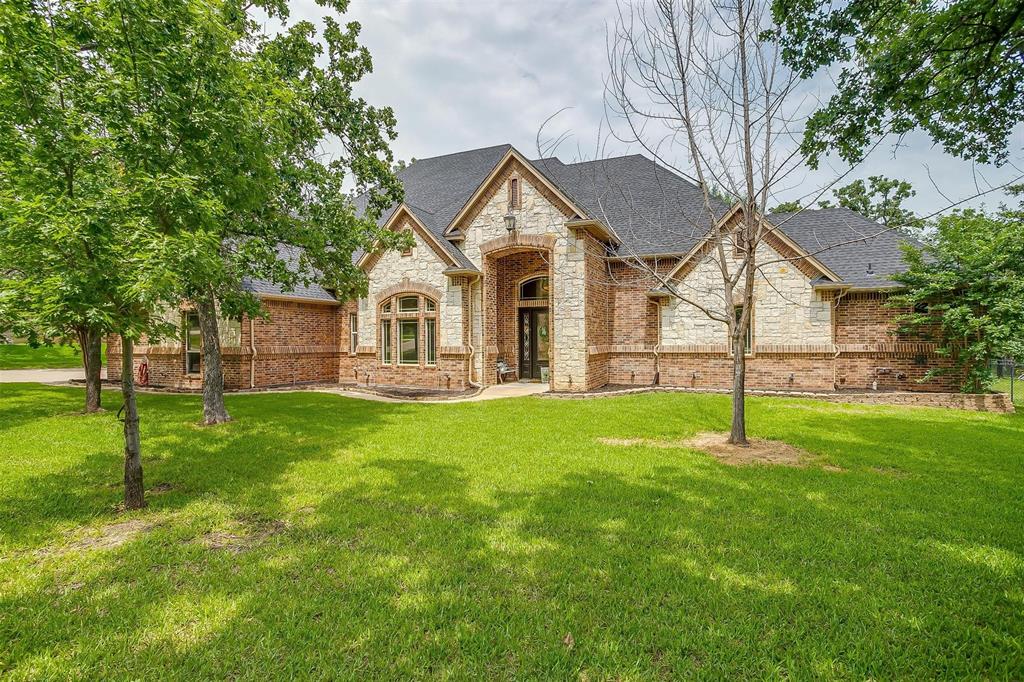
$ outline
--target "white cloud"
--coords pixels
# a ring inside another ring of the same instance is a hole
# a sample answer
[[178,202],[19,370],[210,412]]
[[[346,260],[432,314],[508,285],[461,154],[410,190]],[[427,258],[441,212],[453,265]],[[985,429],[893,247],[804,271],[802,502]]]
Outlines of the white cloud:
[[[551,115],[567,107],[549,127],[553,134],[569,132],[572,136],[559,150],[566,161],[580,155],[593,158],[603,115],[603,78],[606,70],[605,25],[615,17],[615,0],[353,0],[343,21],[359,21],[362,26],[362,43],[370,49],[375,70],[357,89],[371,104],[392,106],[397,116],[399,137],[392,146],[398,159],[421,158],[509,142],[531,157],[535,155],[537,129]],[[975,171],[994,185],[1018,175],[1014,169],[974,168],[969,164],[946,155],[923,134],[911,134],[893,157],[890,147],[882,147],[848,179],[878,174],[910,180],[918,193],[911,207],[924,214],[952,200],[975,194]],[[796,178],[793,187],[778,198],[798,198],[809,184],[827,182],[833,170],[825,169]],[[292,1],[292,19],[314,19],[324,12],[313,0]],[[826,95],[831,82],[824,76],[806,84],[806,91]],[[613,142],[605,153],[633,151]],[[999,202],[1001,193],[984,198],[990,206]],[[1024,133],[1019,133],[1012,143],[1024,148]]]

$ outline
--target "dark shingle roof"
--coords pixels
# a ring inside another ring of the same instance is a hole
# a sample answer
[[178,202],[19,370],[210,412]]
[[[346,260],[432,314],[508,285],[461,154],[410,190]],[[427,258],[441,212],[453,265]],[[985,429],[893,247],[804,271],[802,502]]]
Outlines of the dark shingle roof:
[[[436,238],[449,255],[463,268],[476,269],[475,265],[465,256],[459,248],[445,239],[444,232],[453,218],[458,213],[481,184],[511,148],[509,144],[495,146],[418,160],[397,174],[405,190],[404,202],[415,215]],[[382,225],[390,218],[397,206],[383,213],[378,223]],[[356,208],[360,211],[365,209],[365,196],[356,200]]]
[[[529,162],[590,218],[610,226],[620,241],[618,256],[686,254],[707,236],[712,224],[700,186],[639,154],[570,164],[553,157]],[[845,208],[835,208],[769,215],[769,219],[800,246],[841,277],[843,284],[868,288],[897,286],[887,276],[905,269],[899,243],[910,239],[897,231],[886,231],[879,225]],[[397,174],[405,189],[405,203],[461,268],[477,269],[458,247],[443,236],[448,225],[512,147],[505,144],[419,160]],[[729,206],[716,198],[710,208],[716,220],[729,210]],[[398,206],[382,215],[378,224],[384,224]],[[357,210],[365,209],[365,197],[356,200]],[[868,274],[869,263],[874,274]]]
[[907,267],[902,258],[901,242],[915,244],[914,240],[897,230],[887,230],[882,226],[847,208],[830,208],[801,211],[797,213],[774,213],[767,217],[806,252],[813,255],[840,277],[843,284],[861,288],[885,288],[898,286],[888,276],[905,271]]
[[[687,253],[707,235],[712,223],[704,203],[703,193],[697,185],[662,167],[640,154],[565,165],[555,157],[533,161],[533,165],[560,189],[593,219],[598,220],[612,228],[621,241],[618,253],[625,256]],[[728,205],[715,199],[711,207],[716,220],[728,210]]]
[[[265,296],[284,296],[315,301],[336,302],[336,297],[318,284],[312,283],[308,286],[299,284],[293,289],[287,292],[279,284],[265,280],[246,277],[242,282],[242,288],[246,291]],[[290,245],[280,244],[277,248],[279,260],[285,262],[290,271],[297,271],[301,249]]]

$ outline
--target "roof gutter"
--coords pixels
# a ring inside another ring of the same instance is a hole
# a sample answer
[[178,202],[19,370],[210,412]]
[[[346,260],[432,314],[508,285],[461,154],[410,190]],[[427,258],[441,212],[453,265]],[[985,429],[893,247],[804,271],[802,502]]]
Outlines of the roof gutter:
[[893,291],[904,288],[898,285],[880,286],[857,286],[841,283],[829,283],[827,284],[815,284],[812,288],[817,291],[841,291],[843,294],[852,292],[856,293],[859,292],[863,293],[876,292]]
[[567,228],[585,230],[600,240],[607,241],[619,246],[621,241],[611,229],[600,222],[592,219],[583,219],[579,220],[570,220],[565,223]]
[[312,298],[292,295],[280,294],[273,294],[257,293],[258,297],[263,300],[273,300],[297,302],[337,306],[343,304],[336,299],[328,299]]

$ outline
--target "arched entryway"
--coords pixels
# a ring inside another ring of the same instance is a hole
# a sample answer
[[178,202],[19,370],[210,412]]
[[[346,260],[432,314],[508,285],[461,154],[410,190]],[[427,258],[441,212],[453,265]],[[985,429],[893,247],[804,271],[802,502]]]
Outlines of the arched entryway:
[[484,356],[484,385],[499,383],[499,367],[507,367],[512,371],[503,378],[549,383],[555,370],[553,359],[554,331],[551,297],[553,270],[551,264],[552,239],[530,235],[510,235],[491,244],[491,248],[484,252],[484,304],[483,308]]

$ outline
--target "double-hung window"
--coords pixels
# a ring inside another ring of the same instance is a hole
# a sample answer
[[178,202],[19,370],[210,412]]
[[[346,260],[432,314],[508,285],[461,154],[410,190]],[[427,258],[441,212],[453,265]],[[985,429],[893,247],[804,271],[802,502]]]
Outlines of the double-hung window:
[[358,313],[349,313],[350,333],[350,354],[355,354],[358,346]]

